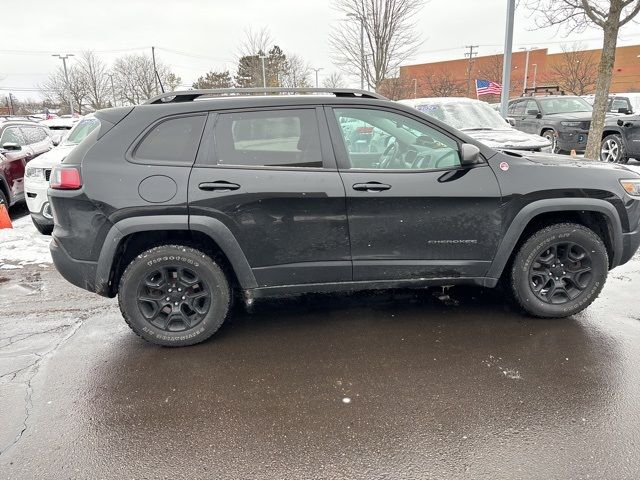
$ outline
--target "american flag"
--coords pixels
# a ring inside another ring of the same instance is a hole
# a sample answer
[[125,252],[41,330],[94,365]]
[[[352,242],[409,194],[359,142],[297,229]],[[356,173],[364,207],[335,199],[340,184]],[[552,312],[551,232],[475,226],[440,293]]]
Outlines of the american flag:
[[498,83],[486,80],[482,80],[476,79],[476,90],[477,96],[491,94],[496,94],[498,95],[502,93],[502,85]]

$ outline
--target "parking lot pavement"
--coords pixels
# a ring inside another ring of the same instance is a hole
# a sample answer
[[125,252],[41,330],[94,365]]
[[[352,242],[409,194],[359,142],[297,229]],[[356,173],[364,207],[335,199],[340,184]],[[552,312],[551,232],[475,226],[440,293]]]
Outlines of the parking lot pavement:
[[640,280],[640,258],[612,273],[600,298],[584,313],[563,321],[527,319],[505,305],[498,294],[477,289],[454,289],[439,299],[436,291],[400,291],[350,295],[323,295],[257,303],[252,314],[237,308],[233,318],[213,339],[195,347],[176,349],[153,347],[132,334],[120,316],[115,301],[94,296],[65,283],[51,266],[25,265],[21,269],[0,270],[0,477],[9,479],[96,478],[214,478],[439,479],[636,478],[640,467],[640,311],[635,287]]

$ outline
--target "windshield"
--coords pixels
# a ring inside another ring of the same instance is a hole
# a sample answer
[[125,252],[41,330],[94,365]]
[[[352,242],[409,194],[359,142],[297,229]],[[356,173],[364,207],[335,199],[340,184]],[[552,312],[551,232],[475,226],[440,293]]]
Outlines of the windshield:
[[509,129],[510,127],[502,117],[493,109],[488,104],[481,102],[460,101],[453,103],[426,103],[418,105],[417,109],[428,115],[433,117],[451,126],[460,130],[484,130]]
[[95,129],[99,124],[99,120],[95,118],[85,119],[81,121],[74,127],[65,141],[66,144],[72,144],[77,145]]
[[553,98],[546,98],[538,99],[542,109],[542,113],[549,114],[583,112],[592,112],[592,106],[585,100],[579,97],[557,97]]

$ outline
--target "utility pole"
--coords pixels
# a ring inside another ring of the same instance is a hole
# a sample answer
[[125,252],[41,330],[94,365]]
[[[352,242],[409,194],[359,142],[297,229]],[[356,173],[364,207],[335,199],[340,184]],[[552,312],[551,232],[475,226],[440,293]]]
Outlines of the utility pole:
[[268,57],[265,55],[260,55],[259,58],[261,59],[262,67],[263,87],[265,90],[265,95],[266,93],[266,87],[267,85],[266,80],[266,76],[265,59]]
[[11,92],[9,92],[8,96],[10,111],[10,115],[15,115],[15,109]]
[[319,85],[318,80],[318,72],[321,70],[323,70],[323,68],[310,68],[315,71],[315,86],[317,89]]
[[470,91],[471,85],[471,76],[473,65],[473,58],[477,55],[477,51],[473,51],[480,47],[476,45],[469,45],[464,47],[470,50],[465,53],[465,57],[468,57],[469,59],[467,70],[467,94],[468,96]]
[[537,64],[533,64],[532,66],[534,67],[533,81],[533,85],[534,92],[535,92],[537,77]]
[[507,11],[505,41],[503,67],[502,89],[501,100],[501,115],[506,118],[507,114],[510,89],[511,64],[513,37],[515,4],[515,0],[508,0]]
[[113,99],[113,106],[116,107],[117,105],[116,93],[115,92],[113,77],[113,73],[108,75],[110,79],[112,93]]
[[61,59],[63,63],[63,67],[64,71],[66,84],[68,91],[69,95],[69,99],[70,111],[72,118],[74,114],[74,108],[73,97],[69,80],[67,67],[66,60],[75,54],[54,54],[51,56]]

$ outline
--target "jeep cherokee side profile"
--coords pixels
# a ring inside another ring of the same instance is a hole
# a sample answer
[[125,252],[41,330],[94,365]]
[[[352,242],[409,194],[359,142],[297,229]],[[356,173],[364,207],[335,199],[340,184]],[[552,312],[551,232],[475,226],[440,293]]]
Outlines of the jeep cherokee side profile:
[[[610,269],[629,261],[640,244],[640,176],[622,166],[539,153],[497,151],[416,110],[365,91],[309,89],[233,90],[178,91],[156,97],[141,106],[106,109],[95,114],[101,124],[52,171],[49,195],[55,224],[51,249],[55,266],[70,283],[107,297],[117,296],[123,316],[134,332],[153,343],[171,346],[191,345],[207,339],[223,324],[234,292],[249,302],[256,298],[303,292],[468,284],[494,288],[503,279],[521,307],[532,316],[566,317],[584,309],[599,295]],[[350,142],[354,128],[378,132]]]

